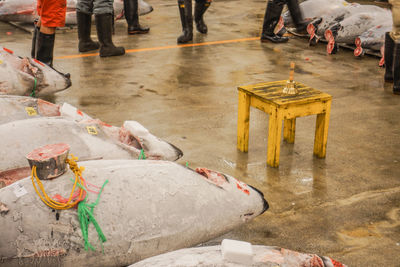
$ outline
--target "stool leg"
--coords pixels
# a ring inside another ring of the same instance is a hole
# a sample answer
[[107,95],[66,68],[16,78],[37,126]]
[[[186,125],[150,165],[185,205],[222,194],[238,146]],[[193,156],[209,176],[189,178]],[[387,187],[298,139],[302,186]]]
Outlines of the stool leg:
[[296,118],[292,119],[285,119],[284,122],[284,140],[288,143],[289,143],[293,144],[295,141],[295,134],[296,122]]
[[240,151],[245,152],[249,151],[248,150],[249,134],[249,130],[250,108],[250,96],[243,92],[239,91],[238,113],[237,136],[237,147]]
[[272,167],[279,167],[280,147],[280,143],[282,128],[282,124],[283,114],[277,110],[276,111],[275,109],[269,117],[269,124],[268,141],[267,164]]
[[314,145],[314,155],[315,155],[320,158],[325,158],[326,154],[326,147],[327,143],[328,131],[330,115],[331,101],[326,102],[326,112],[321,114],[317,115],[316,123],[316,127]]

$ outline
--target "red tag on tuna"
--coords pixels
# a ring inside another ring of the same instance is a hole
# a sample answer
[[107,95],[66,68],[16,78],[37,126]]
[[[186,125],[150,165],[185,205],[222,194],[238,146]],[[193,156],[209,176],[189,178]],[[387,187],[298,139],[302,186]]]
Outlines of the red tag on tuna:
[[37,59],[33,59],[34,61],[42,66],[44,66],[44,64],[38,60]]
[[3,50],[11,54],[15,53],[11,50],[4,47],[3,46]]

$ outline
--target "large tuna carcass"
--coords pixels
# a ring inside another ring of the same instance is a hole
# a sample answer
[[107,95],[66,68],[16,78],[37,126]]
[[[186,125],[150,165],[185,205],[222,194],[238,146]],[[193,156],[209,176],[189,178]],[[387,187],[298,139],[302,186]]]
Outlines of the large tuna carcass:
[[[28,23],[32,23],[38,16],[36,10],[37,0],[2,0],[0,3],[0,21],[7,21]],[[66,25],[72,25],[77,24],[76,17],[76,8],[77,0],[67,0]],[[153,11],[152,6],[147,3],[143,0],[138,0],[139,8],[139,15],[144,15],[149,13]],[[122,17],[123,13],[123,0],[114,0],[114,13],[118,18]]]
[[354,55],[358,57],[365,55],[365,49],[369,49],[381,52],[381,59],[379,65],[382,66],[384,65],[384,51],[385,33],[392,31],[392,23],[389,25],[381,25],[375,26],[356,38],[355,43],[356,47],[354,51]]
[[57,71],[43,63],[34,59],[26,57],[22,58],[17,56],[10,50],[0,46],[0,95],[4,94],[11,95],[34,95],[39,96],[52,94],[56,92],[64,90],[71,86],[71,82],[69,75],[65,75]]
[[[308,24],[307,30],[310,36],[310,45],[313,45],[317,43],[319,39],[324,39],[326,30],[339,24],[351,17],[361,13],[371,14],[370,18],[371,18],[385,11],[385,9],[379,7],[374,5],[361,5],[357,3],[353,3],[349,4],[343,5],[331,10],[317,17],[312,21]],[[359,22],[362,23],[362,21]]]
[[[86,169],[82,174],[87,183],[101,187],[108,180],[101,195],[90,193],[86,203],[92,203],[99,197],[98,205],[94,208],[93,215],[106,239],[101,246],[97,232],[91,223],[88,232],[88,241],[97,251],[86,251],[76,210],[71,209],[54,212],[40,200],[36,194],[29,177],[9,186],[0,189],[0,203],[4,207],[0,221],[2,229],[0,248],[0,265],[9,267],[16,266],[108,266],[126,266],[142,259],[173,250],[196,245],[222,235],[262,214],[269,207],[262,193],[230,176],[202,168],[196,171],[172,162],[144,160],[98,160],[78,163]],[[69,171],[54,180],[42,180],[45,191],[50,197],[56,194],[68,197],[73,184],[73,173]]]
[[[347,266],[326,256],[320,256],[313,254],[302,253],[282,248],[272,246],[252,245],[253,258],[252,263],[240,265],[237,261],[232,261],[225,259],[222,254],[221,246],[211,246],[192,248],[188,248],[175,251],[152,257],[131,265],[128,267],[159,267],[163,266],[174,267],[234,267],[243,266],[276,267],[280,266],[285,267],[301,267],[305,266],[320,267],[343,267]],[[236,257],[241,256],[238,253]]]
[[68,143],[74,153],[80,160],[109,159],[135,159],[142,158],[173,161],[178,159],[183,155],[182,151],[173,145],[154,136],[145,128],[136,121],[126,121],[121,128],[109,125],[99,120],[94,119],[77,122],[69,118],[59,117],[39,117],[30,119],[14,121],[0,125],[0,135],[3,139],[0,143],[0,179],[7,185],[12,183],[21,178],[26,176],[29,171],[29,166],[24,156],[38,146],[43,146],[48,144],[63,143]]
[[332,25],[326,30],[324,35],[326,40],[328,41],[327,50],[329,54],[336,52],[338,47],[337,43],[354,44],[356,38],[375,26],[382,25],[390,25],[392,22],[392,18],[391,11],[389,10],[373,6],[369,9],[368,6],[364,6],[364,10],[370,10],[369,12],[365,12],[357,13],[351,16],[346,18],[340,22],[336,23]]

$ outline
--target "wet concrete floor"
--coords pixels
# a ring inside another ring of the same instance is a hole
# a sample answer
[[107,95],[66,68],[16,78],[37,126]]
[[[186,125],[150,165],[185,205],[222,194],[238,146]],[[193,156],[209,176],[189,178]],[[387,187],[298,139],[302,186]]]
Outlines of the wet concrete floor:
[[[390,85],[383,82],[383,69],[378,67],[378,57],[355,58],[350,50],[342,50],[336,55],[327,55],[323,44],[309,48],[306,40],[293,37],[288,44],[261,44],[255,37],[259,36],[266,3],[262,0],[216,0],[205,15],[210,29],[207,35],[195,34],[194,43],[251,38],[245,40],[191,47],[176,47],[176,39],[181,30],[175,1],[151,0],[155,12],[141,18],[141,23],[152,27],[149,35],[127,36],[125,21],[116,22],[115,43],[129,49],[129,53],[123,57],[103,58],[96,56],[66,58],[63,56],[78,55],[76,30],[56,34],[55,68],[71,73],[73,84],[71,88],[47,99],[58,103],[67,102],[80,108],[89,114],[111,124],[120,125],[126,120],[137,120],[158,136],[176,145],[185,152],[180,162],[194,168],[203,166],[230,174],[260,189],[270,203],[270,210],[252,222],[224,236],[260,244],[279,246],[294,250],[330,256],[351,266],[400,266],[400,110],[400,97],[392,94]],[[251,109],[249,153],[241,153],[236,148],[238,86],[287,79],[290,61],[297,62],[295,80],[333,95],[326,160],[313,157],[315,115],[297,119],[295,145],[281,143],[280,168],[266,167],[268,116],[256,109]],[[9,25],[0,23],[0,44],[12,49],[19,55],[29,55],[31,36]],[[217,243],[222,237],[210,242]]]

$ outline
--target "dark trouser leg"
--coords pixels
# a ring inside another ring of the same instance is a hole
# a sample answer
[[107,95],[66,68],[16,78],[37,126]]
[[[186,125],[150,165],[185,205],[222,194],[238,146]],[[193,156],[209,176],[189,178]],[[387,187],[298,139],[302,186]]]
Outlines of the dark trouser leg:
[[91,14],[88,14],[77,11],[76,14],[77,18],[78,34],[79,44],[78,49],[79,47],[79,52],[85,52],[98,49],[100,45],[99,44],[98,42],[94,42],[91,38],[90,33],[91,35],[91,18],[92,18]]
[[180,43],[186,43],[193,40],[193,26],[192,5],[192,0],[178,0],[178,5],[179,9],[183,32],[181,36],[178,37],[177,42]]
[[393,81],[393,59],[395,42],[394,41],[390,35],[390,32],[386,32],[385,36],[384,51],[385,69],[385,73],[384,77],[385,81],[389,81],[387,82]]
[[267,7],[264,18],[262,34],[261,39],[262,42],[266,41],[270,41],[276,43],[280,43],[287,42],[289,38],[279,36],[274,33],[274,30],[278,22],[284,6],[285,2],[284,0],[269,0],[267,4]]
[[47,34],[40,32],[38,34],[36,46],[36,59],[42,62],[51,67],[52,67],[53,61],[53,52],[54,48],[55,34]]
[[392,74],[393,72],[393,93],[395,94],[399,94],[400,96],[400,40],[396,40],[394,44],[393,63]]
[[115,47],[115,46],[112,41],[112,25],[113,17],[111,13],[109,14],[98,14],[95,16],[96,26],[98,37],[100,44],[100,57],[118,56],[126,54],[125,53],[125,49],[122,47]]
[[287,3],[290,14],[295,25],[298,33],[306,33],[307,24],[304,20],[302,12],[299,5],[298,0],[287,0]]
[[196,25],[197,30],[201,33],[205,34],[209,31],[208,30],[207,26],[204,21],[203,16],[206,11],[211,4],[211,0],[196,0],[195,7],[194,18]]
[[138,8],[138,0],[124,0],[124,10],[125,18],[127,22],[128,26],[128,34],[137,34],[148,33],[150,29],[146,27],[142,27],[139,23]]
[[31,56],[32,58],[36,58],[36,50],[38,39],[38,35],[40,31],[40,27],[37,26],[38,19],[37,21],[37,18],[34,22],[34,28],[32,41]]

